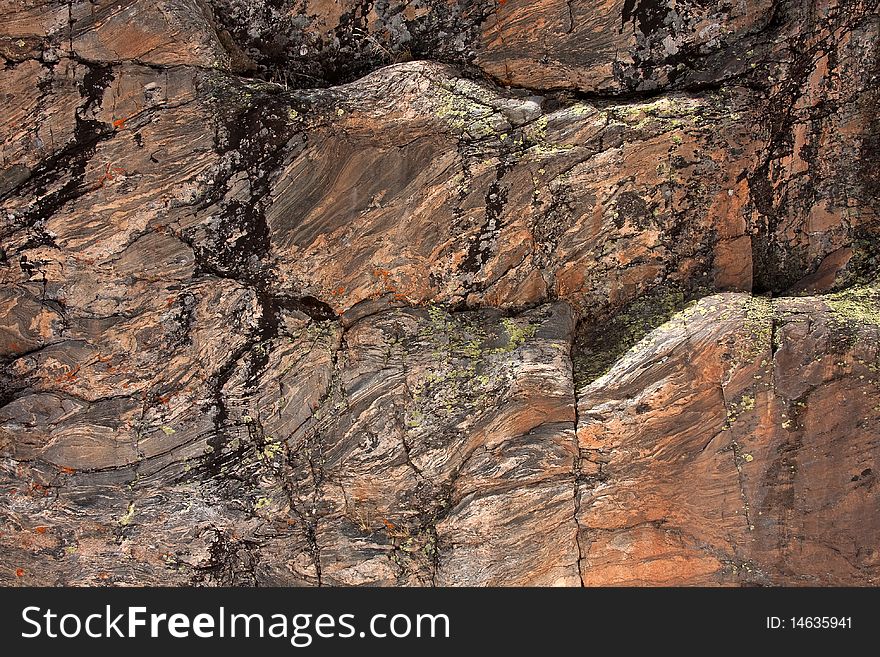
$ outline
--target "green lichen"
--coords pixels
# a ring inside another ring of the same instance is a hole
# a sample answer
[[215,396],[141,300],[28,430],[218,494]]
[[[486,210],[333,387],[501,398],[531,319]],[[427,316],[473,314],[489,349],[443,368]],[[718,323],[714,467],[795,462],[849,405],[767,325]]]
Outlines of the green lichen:
[[268,461],[274,460],[275,457],[281,455],[284,451],[284,444],[279,441],[275,442],[270,442],[266,443],[261,451],[263,458]]
[[412,429],[417,428],[421,426],[424,420],[424,415],[421,411],[417,409],[413,409],[407,413],[407,416],[405,422],[407,428]]
[[636,299],[610,317],[579,326],[572,354],[575,384],[579,387],[591,382],[603,375],[628,351],[653,330],[665,323],[686,306],[686,299],[682,290],[671,286],[662,286]]
[[507,124],[491,105],[491,95],[484,89],[478,85],[469,81],[459,79],[449,83],[438,84],[433,90],[438,96],[435,111],[435,115],[444,121],[455,132],[464,134],[477,139],[497,134]]
[[135,504],[133,501],[129,503],[126,513],[117,520],[121,526],[126,526],[130,525],[132,521],[135,514]]
[[730,404],[727,410],[728,423],[731,424],[735,422],[742,414],[755,410],[755,400],[754,396],[744,395],[738,400]]
[[410,414],[406,422],[412,428],[420,428],[433,407],[450,412],[458,398],[472,393],[472,381],[476,374],[478,360],[482,353],[482,344],[486,337],[485,332],[476,324],[454,319],[439,307],[431,306],[427,309],[429,322],[420,332],[419,337],[431,344],[432,367],[422,379],[414,384],[413,391],[414,402],[425,407]]
[[650,102],[608,106],[604,111],[610,121],[625,125],[636,130],[642,130],[649,128],[659,133],[683,128],[687,124],[692,124],[695,120],[700,108],[700,101],[684,97],[664,97]]
[[407,429],[415,432],[424,431],[440,415],[446,420],[465,404],[472,409],[489,405],[491,390],[501,386],[510,369],[504,366],[505,356],[523,346],[536,333],[536,328],[526,319],[503,318],[499,320],[483,313],[448,314],[439,307],[432,306],[427,309],[428,320],[419,331],[419,340],[430,344],[431,359],[427,372],[410,386],[415,408],[407,412],[404,422]]
[[[550,139],[547,132],[549,121],[548,116],[541,116],[523,130],[524,138],[523,143],[526,147],[529,155],[535,159],[540,160],[568,153],[577,148],[575,144],[557,142]],[[572,112],[572,118],[579,116],[579,112]],[[571,112],[572,108],[568,108],[565,112]],[[556,115],[557,120],[562,115]],[[584,106],[585,111],[588,106]]]
[[825,296],[824,300],[830,311],[833,318],[842,324],[853,325],[867,325],[880,326],[880,286],[876,285],[856,287]]
[[733,350],[736,364],[746,363],[771,350],[771,342],[773,331],[774,308],[770,298],[750,296],[743,304],[744,317],[742,330]]
[[508,336],[508,342],[504,347],[496,348],[492,353],[504,353],[512,351],[524,344],[526,340],[534,336],[536,331],[536,326],[529,324],[523,324],[506,317],[502,319],[502,324]]
[[550,157],[570,152],[576,148],[576,146],[571,144],[560,144],[546,143],[537,143],[529,149],[530,154],[539,158],[543,158]]
[[576,116],[580,117],[590,115],[596,111],[594,107],[585,103],[576,103],[566,110]]
[[540,117],[527,127],[525,131],[526,136],[532,141],[536,143],[546,142],[547,138],[548,117],[546,115]]

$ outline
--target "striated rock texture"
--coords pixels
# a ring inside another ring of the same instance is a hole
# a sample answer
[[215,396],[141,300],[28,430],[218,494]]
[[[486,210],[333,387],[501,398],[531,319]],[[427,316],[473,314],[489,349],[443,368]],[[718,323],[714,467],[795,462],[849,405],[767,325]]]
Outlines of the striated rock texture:
[[876,0],[333,0],[0,0],[0,309],[0,582],[6,585],[875,585],[880,577],[880,235],[878,5]]

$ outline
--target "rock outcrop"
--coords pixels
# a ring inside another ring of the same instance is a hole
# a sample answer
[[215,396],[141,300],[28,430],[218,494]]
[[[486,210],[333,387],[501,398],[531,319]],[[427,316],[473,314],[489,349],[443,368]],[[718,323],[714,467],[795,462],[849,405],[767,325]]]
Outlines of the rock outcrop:
[[871,0],[622,1],[504,0],[270,0],[0,1],[1,126],[0,333],[0,580],[7,584],[462,585],[876,584],[880,565],[875,478],[880,417],[880,312],[878,308],[878,11]]
[[858,290],[820,300],[814,297],[770,299],[733,294],[706,297],[650,334],[608,372],[580,390],[578,402],[579,492],[578,512],[584,584],[712,584],[716,583],[846,585],[877,583],[878,554],[872,517],[879,501],[874,483],[879,418],[877,292]]

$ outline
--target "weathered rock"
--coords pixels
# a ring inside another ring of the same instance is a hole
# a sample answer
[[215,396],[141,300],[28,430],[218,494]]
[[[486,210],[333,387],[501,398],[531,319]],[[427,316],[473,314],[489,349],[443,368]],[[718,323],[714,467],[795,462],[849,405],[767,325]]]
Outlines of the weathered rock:
[[0,74],[3,86],[0,258],[0,453],[0,580],[33,584],[518,585],[748,583],[870,584],[876,581],[874,468],[877,410],[877,2],[611,3],[554,2],[238,2],[234,0],[0,3]]
[[74,55],[81,59],[100,63],[129,61],[160,66],[185,64],[206,67],[229,68],[230,58],[213,26],[213,17],[209,7],[200,0],[161,0],[157,2],[146,2],[142,0],[91,0],[68,2],[53,0],[31,0],[27,2],[4,0],[0,6],[5,19],[0,31],[0,43],[13,54],[4,56],[13,60],[38,54],[45,63],[54,63],[61,57]]
[[878,447],[875,438],[880,423],[877,294],[873,291],[828,297],[769,300],[738,295],[708,296],[650,334],[608,372],[579,391],[578,439],[580,460],[578,517],[582,550],[581,573],[586,584],[875,584],[880,566],[876,544],[878,494],[873,480]]

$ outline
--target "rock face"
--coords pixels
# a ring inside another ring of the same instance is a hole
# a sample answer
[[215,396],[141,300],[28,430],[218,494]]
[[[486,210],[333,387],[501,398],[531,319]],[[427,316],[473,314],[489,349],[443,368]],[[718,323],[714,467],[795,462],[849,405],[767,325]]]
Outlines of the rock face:
[[878,34],[877,2],[850,0],[655,1],[504,0],[308,0],[0,1],[0,102],[6,120],[0,128],[0,308],[0,579],[4,584],[465,585],[876,584],[880,573],[877,471],[880,400]]
[[773,300],[734,294],[706,297],[650,334],[606,374],[581,389],[578,400],[579,492],[578,516],[584,584],[711,584],[719,582],[758,584],[863,584],[876,582],[880,560],[876,544],[877,529],[870,520],[879,502],[875,488],[876,438],[880,422],[877,325],[853,310],[876,301],[876,293],[857,292],[823,302],[811,297]]

